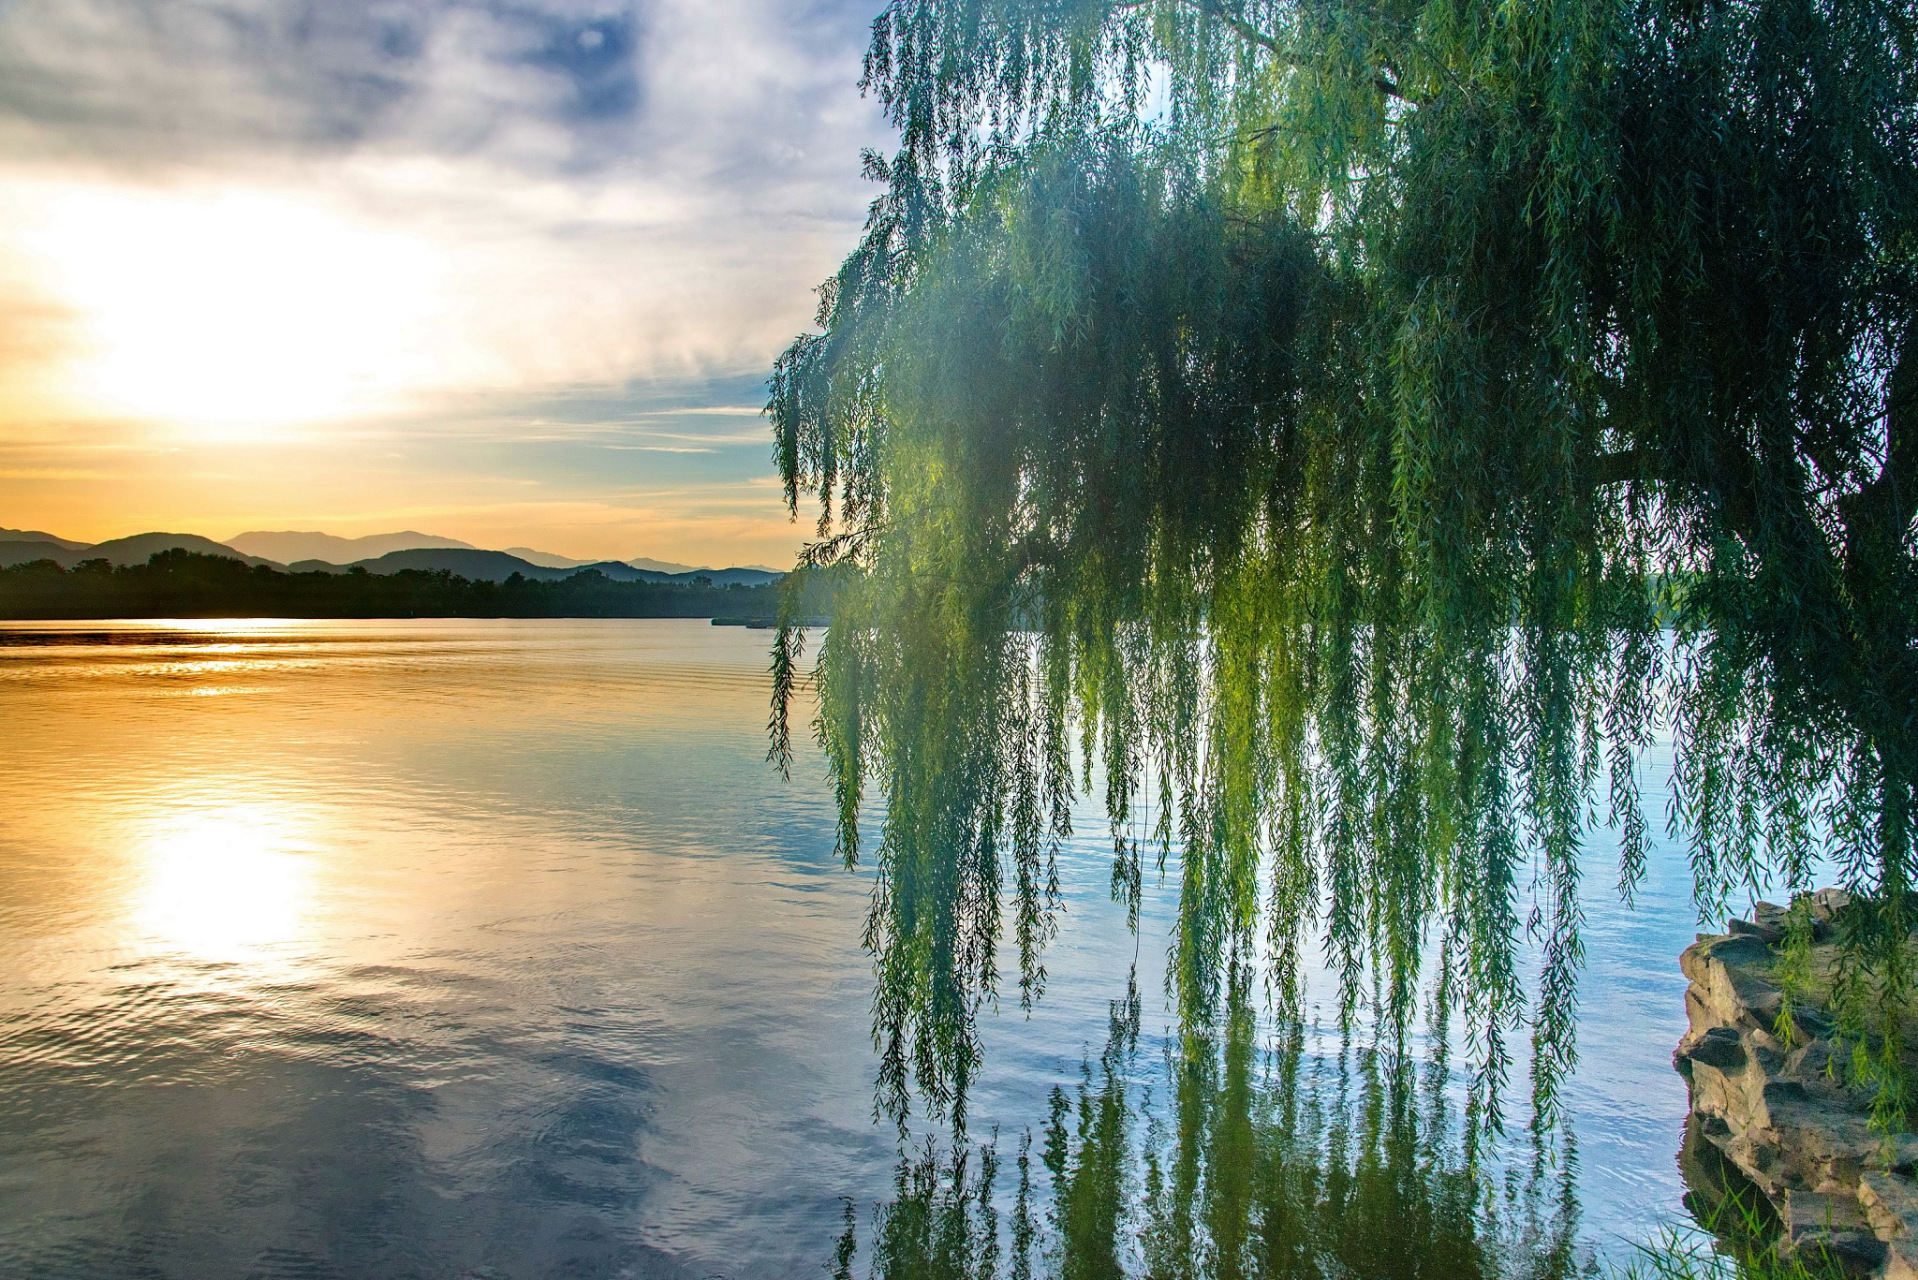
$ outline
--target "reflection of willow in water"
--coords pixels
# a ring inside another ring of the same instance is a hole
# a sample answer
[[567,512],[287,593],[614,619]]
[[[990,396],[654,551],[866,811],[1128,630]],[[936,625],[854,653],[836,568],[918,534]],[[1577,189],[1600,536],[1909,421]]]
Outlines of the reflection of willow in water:
[[[1554,1160],[1496,1177],[1447,1091],[1443,1058],[1419,1067],[1405,1057],[1364,1049],[1317,1056],[1296,1022],[1265,1042],[1241,982],[1215,1034],[1188,1036],[1165,1062],[1169,1117],[1155,1103],[1138,1046],[1140,1006],[1136,991],[1113,1003],[1108,1042],[1073,1093],[1057,1088],[1039,1139],[1022,1138],[1013,1168],[992,1144],[941,1151],[932,1142],[901,1157],[891,1198],[874,1213],[867,1245],[876,1279],[965,1278],[1274,1277],[1296,1280],[1356,1276],[1387,1280],[1570,1276],[1581,1269],[1573,1247],[1577,1215],[1569,1140]],[[861,1226],[851,1205],[833,1273],[847,1280],[854,1274]]]

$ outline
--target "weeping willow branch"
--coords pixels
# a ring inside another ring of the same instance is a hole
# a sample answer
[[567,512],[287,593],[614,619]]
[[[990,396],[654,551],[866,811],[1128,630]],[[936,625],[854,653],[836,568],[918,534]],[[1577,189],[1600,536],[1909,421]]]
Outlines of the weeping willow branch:
[[[1534,1121],[1547,1125],[1575,1053],[1584,873],[1600,789],[1620,841],[1619,884],[1634,893],[1651,847],[1639,756],[1660,729],[1674,734],[1673,833],[1690,846],[1701,911],[1770,875],[1799,884],[1825,856],[1875,905],[1853,942],[1852,1025],[1861,1041],[1905,1005],[1918,770],[1918,370],[1918,116],[1918,33],[1893,0],[1859,0],[1805,24],[1766,2],[1701,9],[1680,0],[1582,0],[1417,9],[1290,0],[895,0],[876,21],[865,81],[901,132],[863,241],[822,294],[820,326],[780,358],[768,407],[789,505],[818,500],[820,538],[807,559],[851,574],[817,660],[818,734],[835,782],[842,854],[860,857],[866,798],[881,809],[870,923],[883,1109],[902,1118],[914,1098],[958,1118],[981,1057],[975,1018],[1000,998],[1000,933],[1017,936],[1021,1000],[1039,993],[1072,803],[1100,788],[1113,843],[1112,892],[1135,913],[1150,863],[1179,884],[1169,983],[1191,1027],[1210,1025],[1232,964],[1260,959],[1282,1007],[1296,1011],[1306,948],[1321,945],[1341,986],[1340,1013],[1403,1046],[1422,999],[1458,1012],[1480,1117],[1495,1126],[1518,1036],[1531,1032]],[[773,758],[785,760],[798,652],[783,631],[774,659]],[[1902,1066],[1878,1069],[1892,1122],[1904,1109]],[[1543,965],[1528,988],[1518,954],[1529,936]]]

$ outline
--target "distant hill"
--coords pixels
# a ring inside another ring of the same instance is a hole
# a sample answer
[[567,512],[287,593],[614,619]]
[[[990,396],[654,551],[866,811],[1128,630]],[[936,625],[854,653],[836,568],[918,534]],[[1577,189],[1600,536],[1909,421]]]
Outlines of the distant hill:
[[421,548],[452,549],[472,549],[473,543],[409,530],[351,538],[310,531],[250,531],[228,540],[227,545],[245,554],[290,564],[296,561],[318,560],[340,565],[382,556],[395,551]]
[[715,586],[761,586],[780,579],[783,575],[758,568],[732,568],[721,570],[702,570],[668,574],[634,568],[619,561],[605,561],[559,568],[544,566],[504,552],[470,549],[410,549],[343,565],[317,560],[297,561],[288,566],[293,572],[342,572],[359,567],[371,573],[389,574],[408,569],[451,573],[473,581],[503,582],[516,572],[531,580],[556,581],[592,569],[614,581],[682,585],[694,585],[703,578]]
[[581,564],[570,571],[574,573],[595,570],[612,580],[624,582],[650,582],[659,580],[657,576],[644,570],[637,569],[623,562],[615,561],[604,561]]
[[67,550],[80,550],[91,544],[58,537],[43,531],[0,528],[0,542],[30,542],[49,543]]
[[599,568],[610,577],[619,576],[607,568],[608,564],[641,571],[651,576],[643,580],[656,581],[670,580],[678,576],[714,572],[706,568],[656,560],[648,557],[639,557],[626,561],[595,561],[573,558],[521,546],[506,548],[507,553],[543,567],[564,569]]
[[468,548],[403,549],[343,566],[313,559],[297,562],[287,567],[296,572],[319,571],[341,573],[357,567],[376,574],[391,574],[406,570],[449,572],[471,581],[503,582],[516,572],[531,580],[552,581],[569,577],[575,570],[546,568],[502,552]]
[[698,579],[708,579],[715,585],[724,586],[736,584],[751,586],[759,586],[781,579],[784,575],[776,571],[760,568],[735,567],[723,569],[703,569],[672,573],[661,573],[645,570],[636,571],[643,580],[666,583],[691,583]]
[[[348,538],[317,532],[281,531],[252,531],[228,540],[227,545],[247,555],[265,557],[284,564],[343,569],[353,564],[366,564],[398,551],[426,549],[443,550],[484,550],[462,540],[411,531]],[[539,568],[561,570],[596,568],[617,581],[635,580],[626,570],[638,570],[654,576],[636,580],[661,581],[698,573],[731,573],[639,556],[627,562],[582,559],[515,545],[502,553]],[[15,532],[19,540],[61,541],[47,536]],[[6,530],[0,530],[0,538],[9,536]],[[715,578],[716,583],[734,580]],[[86,544],[72,544],[77,550]]]
[[692,585],[703,579],[715,586],[762,586],[785,577],[780,572],[760,566],[738,566],[721,569],[695,568],[641,557],[629,562],[609,560],[588,562],[522,547],[505,552],[477,548],[458,540],[410,531],[348,539],[318,532],[252,531],[223,544],[194,534],[146,533],[89,545],[30,531],[0,529],[0,568],[48,558],[66,569],[87,559],[105,559],[116,565],[142,564],[155,552],[177,549],[301,572],[341,573],[360,567],[371,573],[390,574],[409,569],[451,573],[472,581],[503,582],[516,572],[533,581],[556,581],[590,568],[613,581]]
[[241,560],[250,565],[265,565],[283,567],[279,562],[241,552],[232,547],[198,535],[153,532],[105,541],[69,554],[81,559],[106,559],[116,565],[142,564],[155,552],[178,549],[201,554],[224,556]]
[[[588,571],[596,571],[612,581],[623,582],[656,582],[661,580],[660,576],[638,570],[620,561],[600,561],[596,562],[576,561],[564,557],[550,556],[546,558],[565,562],[559,565],[526,560],[524,556],[508,555],[508,559],[514,559],[532,565],[533,569],[518,569],[527,577],[541,577],[541,570],[547,579],[565,578]],[[501,569],[510,575],[511,567],[502,564]],[[486,553],[494,556],[509,553]]]
[[273,560],[246,555],[228,546],[197,535],[154,532],[135,535],[90,545],[75,545],[63,540],[9,540],[0,542],[0,564],[11,565],[49,558],[67,569],[85,560],[105,559],[116,565],[142,564],[155,552],[176,549],[237,559],[251,565],[281,566]]
[[513,555],[540,567],[560,569],[573,569],[599,562],[568,557],[521,546],[505,548],[506,554]]
[[[80,558],[65,543],[37,539],[31,540],[7,538],[0,541],[0,568],[46,559],[50,559],[67,567]],[[15,531],[0,531],[10,533]]]

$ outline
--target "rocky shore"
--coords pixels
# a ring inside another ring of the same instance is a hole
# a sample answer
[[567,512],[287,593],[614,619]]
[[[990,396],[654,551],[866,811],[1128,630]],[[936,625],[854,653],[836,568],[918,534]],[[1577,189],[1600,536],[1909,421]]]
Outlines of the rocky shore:
[[1918,1135],[1875,1133],[1869,1124],[1870,1096],[1843,1084],[1844,1048],[1833,1045],[1830,1022],[1816,1007],[1820,975],[1829,976],[1837,948],[1826,939],[1832,920],[1850,904],[1843,891],[1826,889],[1808,903],[1818,936],[1812,954],[1812,1000],[1795,1002],[1789,1046],[1776,1034],[1783,1001],[1777,974],[1786,910],[1761,902],[1750,920],[1732,920],[1726,935],[1702,935],[1682,955],[1689,1029],[1675,1053],[1675,1065],[1688,1081],[1691,1108],[1684,1161],[1688,1179],[1707,1209],[1757,1195],[1778,1221],[1778,1250],[1821,1252],[1853,1275],[1918,1280]]

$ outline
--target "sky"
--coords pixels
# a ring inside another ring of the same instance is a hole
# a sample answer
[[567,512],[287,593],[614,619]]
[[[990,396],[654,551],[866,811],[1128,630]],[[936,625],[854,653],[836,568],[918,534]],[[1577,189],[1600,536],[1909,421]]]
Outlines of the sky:
[[888,145],[879,110],[856,89],[873,0],[0,0],[0,525],[92,541],[155,529],[224,538],[255,529],[309,529],[350,536],[410,528],[492,547],[519,545],[585,558],[645,556],[696,564],[789,564],[810,525],[785,516],[760,406],[771,360],[813,317],[816,287],[854,244],[873,190],[858,178],[860,149]]

